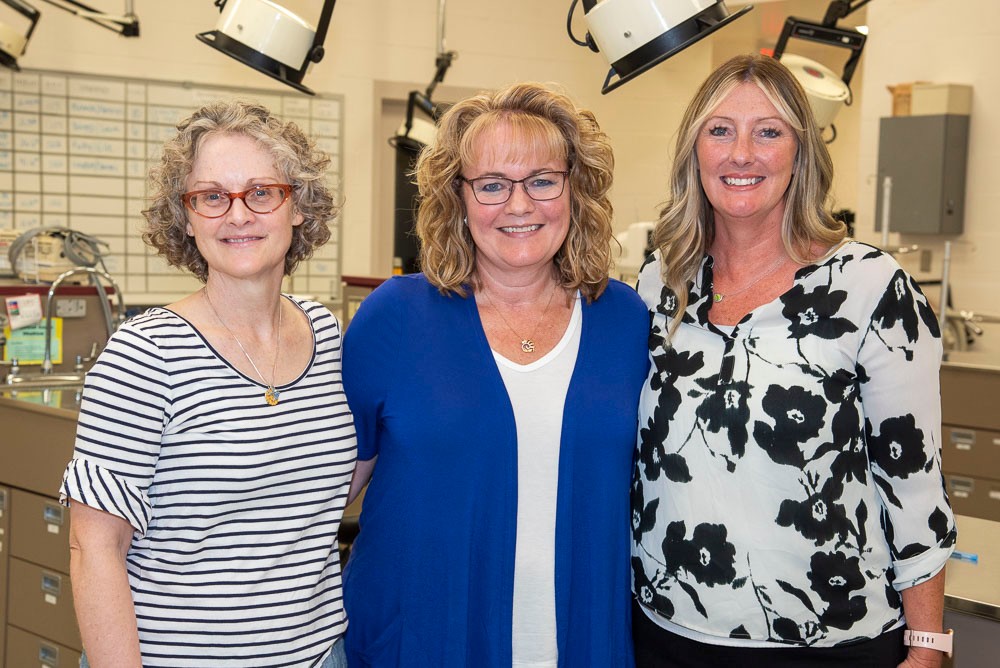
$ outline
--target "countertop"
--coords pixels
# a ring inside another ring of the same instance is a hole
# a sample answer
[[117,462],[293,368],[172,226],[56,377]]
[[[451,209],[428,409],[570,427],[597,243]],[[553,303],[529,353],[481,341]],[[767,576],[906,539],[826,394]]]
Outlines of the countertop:
[[958,530],[957,550],[978,555],[978,564],[956,559],[949,559],[946,569],[945,604],[947,609],[962,612],[1000,621],[1000,523],[968,516],[957,516]]

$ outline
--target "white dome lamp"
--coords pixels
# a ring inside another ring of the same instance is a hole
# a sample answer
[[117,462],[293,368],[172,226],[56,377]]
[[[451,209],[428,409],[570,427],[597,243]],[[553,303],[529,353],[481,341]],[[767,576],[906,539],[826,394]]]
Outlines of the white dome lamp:
[[[867,38],[866,34],[850,28],[837,28],[836,22],[869,2],[869,0],[832,0],[822,23],[815,23],[792,17],[787,18],[773,52],[773,57],[780,60],[792,73],[804,88],[818,126],[822,129],[830,128],[832,135],[827,144],[836,139],[836,129],[832,122],[842,106],[850,104],[851,96],[850,81],[859,61]],[[785,53],[787,42],[791,37],[847,49],[852,51],[840,76],[816,61],[795,54]]]
[[295,14],[274,2],[265,0],[214,0],[222,13],[215,30],[196,34],[197,39],[246,65],[303,93],[314,95],[314,91],[303,85],[302,81],[311,63],[318,63],[324,56],[323,46],[336,0],[324,0],[318,25],[314,27]]
[[0,0],[0,4],[10,7],[30,21],[30,25],[24,34],[0,20],[0,65],[7,67],[16,71],[21,70],[16,60],[24,54],[27,44],[40,17],[40,13],[35,8],[20,0]]
[[575,43],[603,53],[611,67],[601,91],[606,94],[655,66],[750,11],[753,7],[749,5],[730,15],[724,0],[582,0],[588,32],[584,41],[573,36],[569,23],[578,0],[573,0],[567,25],[570,37]]

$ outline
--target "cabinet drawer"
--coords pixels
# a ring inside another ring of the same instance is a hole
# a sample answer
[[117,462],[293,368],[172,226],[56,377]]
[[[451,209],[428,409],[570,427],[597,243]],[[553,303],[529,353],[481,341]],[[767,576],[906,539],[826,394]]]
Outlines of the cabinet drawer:
[[77,668],[80,660],[80,652],[45,639],[41,637],[12,626],[7,626],[7,637],[6,664],[7,668]]
[[12,494],[12,507],[14,511],[11,521],[11,556],[35,563],[44,567],[65,573],[69,573],[69,546],[68,542],[69,522],[69,509],[59,505],[55,499],[15,489]]
[[1000,432],[982,429],[948,426],[943,426],[942,431],[942,467],[945,472],[957,473],[977,477],[1000,480]]
[[75,620],[72,595],[69,576],[16,558],[11,557],[9,567],[10,582],[9,587],[10,606],[8,613],[8,623],[78,651],[82,646]]
[[947,473],[944,475],[951,505],[955,513],[995,521],[1000,521],[1000,481],[982,478]]

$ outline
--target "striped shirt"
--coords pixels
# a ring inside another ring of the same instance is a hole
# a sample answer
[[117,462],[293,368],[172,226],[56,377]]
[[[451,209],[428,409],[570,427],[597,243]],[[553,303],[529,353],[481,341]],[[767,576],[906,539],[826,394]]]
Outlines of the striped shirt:
[[73,460],[67,466],[59,496],[64,504],[69,498],[126,519],[135,529],[126,560],[135,607],[144,666],[318,666],[345,628],[337,534],[356,457],[355,430],[341,384],[341,330],[335,317],[319,303],[293,300],[310,319],[314,340],[313,358],[304,373],[291,384],[281,386],[278,406],[267,406],[263,385],[230,366],[187,321],[168,310],[156,307],[122,325],[88,374],[82,400]]

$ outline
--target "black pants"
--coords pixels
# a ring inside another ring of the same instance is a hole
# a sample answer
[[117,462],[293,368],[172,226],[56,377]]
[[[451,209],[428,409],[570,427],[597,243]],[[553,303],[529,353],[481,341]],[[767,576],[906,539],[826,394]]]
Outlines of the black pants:
[[793,647],[759,648],[731,647],[707,644],[688,639],[665,630],[650,620],[639,604],[633,601],[632,624],[637,668],[819,668],[823,667],[870,668],[894,668],[906,657],[907,649],[903,644],[903,629],[887,632],[874,639],[831,648]]

